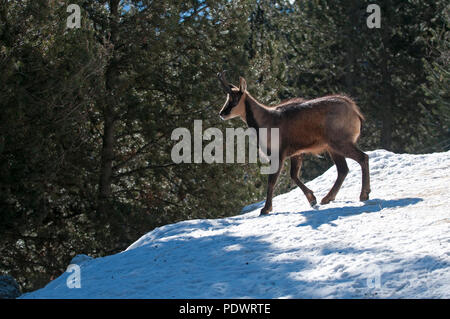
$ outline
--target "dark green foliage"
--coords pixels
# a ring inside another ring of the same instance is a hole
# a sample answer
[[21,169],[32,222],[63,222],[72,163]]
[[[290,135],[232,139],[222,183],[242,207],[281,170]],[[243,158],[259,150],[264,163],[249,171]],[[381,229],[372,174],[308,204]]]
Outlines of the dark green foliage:
[[238,70],[247,68],[246,52],[238,44],[246,40],[245,17],[247,13],[244,5],[237,6],[222,0],[210,3],[140,2],[143,7],[127,10],[117,1],[109,1],[106,8],[103,3],[88,1],[70,1],[82,7],[82,28],[66,29],[67,3],[26,1],[18,3],[2,2],[0,95],[1,107],[0,147],[1,271],[14,275],[25,290],[39,287],[61,273],[74,254],[83,253],[99,256],[120,251],[144,233],[159,225],[190,218],[218,217],[238,213],[244,202],[260,199],[245,175],[245,165],[173,165],[170,156],[172,130],[178,127],[191,128],[193,119],[202,119],[205,128],[212,126],[224,127],[217,117],[217,109],[224,98],[217,84],[216,72],[225,66],[232,65]]

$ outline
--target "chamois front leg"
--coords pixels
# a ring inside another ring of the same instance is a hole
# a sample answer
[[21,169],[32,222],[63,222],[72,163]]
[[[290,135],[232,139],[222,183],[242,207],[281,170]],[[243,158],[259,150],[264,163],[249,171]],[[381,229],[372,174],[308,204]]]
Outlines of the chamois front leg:
[[311,190],[301,182],[298,176],[299,172],[301,168],[303,159],[303,155],[299,155],[291,157],[291,165],[290,174],[292,179],[299,187],[302,190],[312,208],[313,207],[315,206],[317,202],[316,198],[314,195],[312,190]]
[[261,210],[260,215],[267,215],[271,210],[272,212],[272,199],[274,187],[275,185],[282,168],[283,160],[280,160],[279,164],[278,165],[278,170],[274,173],[269,175],[268,178],[268,184],[266,200],[265,205]]

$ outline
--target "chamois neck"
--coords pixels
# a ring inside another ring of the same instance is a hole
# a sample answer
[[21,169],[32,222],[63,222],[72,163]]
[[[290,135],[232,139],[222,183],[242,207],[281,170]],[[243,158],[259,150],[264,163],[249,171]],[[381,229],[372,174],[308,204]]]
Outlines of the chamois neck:
[[245,121],[249,127],[257,129],[264,126],[267,119],[271,116],[272,110],[268,107],[259,102],[246,91],[245,108]]

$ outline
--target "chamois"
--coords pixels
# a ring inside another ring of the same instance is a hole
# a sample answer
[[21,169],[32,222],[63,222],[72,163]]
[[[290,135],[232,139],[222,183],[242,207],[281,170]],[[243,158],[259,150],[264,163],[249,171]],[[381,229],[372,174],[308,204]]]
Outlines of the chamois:
[[[369,164],[368,156],[356,146],[364,117],[355,102],[347,96],[341,95],[331,95],[309,100],[298,98],[292,99],[275,106],[267,106],[260,103],[248,93],[245,79],[240,76],[239,87],[232,85],[225,78],[223,71],[218,76],[221,86],[227,95],[227,99],[219,114],[223,120],[239,117],[250,127],[256,128],[279,129],[279,160],[278,171],[268,176],[268,186],[265,204],[261,211],[261,215],[268,214],[272,209],[272,200],[273,190],[285,159],[290,157],[291,161],[290,176],[304,193],[311,206],[315,206],[317,202],[313,192],[300,181],[298,174],[301,168],[304,153],[320,154],[327,151],[337,167],[337,179],[328,194],[321,200],[321,204],[326,204],[334,200],[349,170],[345,158],[353,159],[360,164],[362,171],[362,187],[359,200],[364,201],[369,199],[370,187]],[[268,146],[268,152],[272,151]]]

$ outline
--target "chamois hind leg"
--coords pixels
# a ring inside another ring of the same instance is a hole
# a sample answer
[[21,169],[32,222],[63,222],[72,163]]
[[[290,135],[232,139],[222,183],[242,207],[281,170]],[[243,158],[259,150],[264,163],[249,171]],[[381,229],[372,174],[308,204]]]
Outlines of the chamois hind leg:
[[284,160],[284,158],[281,158],[278,165],[278,170],[274,173],[269,175],[268,178],[268,184],[266,200],[265,205],[261,210],[260,215],[265,215],[272,211],[272,199],[274,187],[283,166]]
[[332,151],[329,151],[329,153],[336,166],[338,175],[334,185],[333,186],[327,195],[322,199],[321,204],[328,204],[329,202],[334,200],[337,194],[341,187],[344,180],[347,175],[349,170],[344,156],[338,154]]
[[364,201],[369,199],[369,194],[371,190],[370,187],[369,162],[369,158],[368,155],[361,151],[357,146],[350,142],[343,142],[345,143],[340,143],[336,145],[332,145],[333,152],[335,152],[345,157],[350,158],[354,160],[360,164],[362,172],[362,187],[360,197],[360,201]]
[[316,205],[317,202],[315,197],[312,191],[301,182],[298,176],[299,172],[301,168],[303,159],[303,155],[298,155],[296,156],[292,156],[291,158],[291,162],[290,175],[292,179],[299,187],[302,190],[306,197],[310,205],[312,206]]

